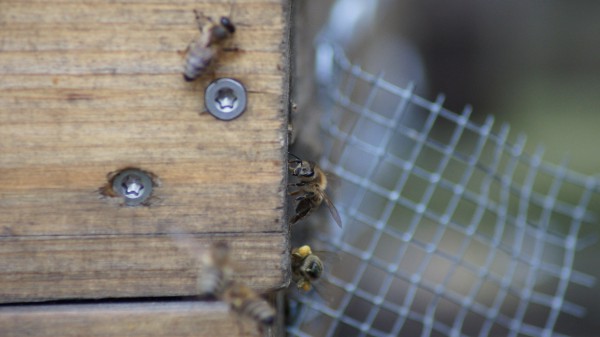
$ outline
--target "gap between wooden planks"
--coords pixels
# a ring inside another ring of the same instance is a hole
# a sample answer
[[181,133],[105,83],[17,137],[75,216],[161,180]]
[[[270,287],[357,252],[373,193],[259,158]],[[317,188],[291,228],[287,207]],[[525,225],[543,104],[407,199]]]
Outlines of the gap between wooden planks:
[[[194,295],[198,265],[193,250],[180,248],[170,234],[189,234],[202,250],[217,238],[231,242],[233,257],[243,266],[238,276],[260,292],[287,285],[289,264],[285,202],[289,60],[289,3],[285,0],[234,0],[232,9],[230,1],[34,1],[0,1],[0,213],[0,302],[25,302],[63,299],[172,296]],[[183,60],[180,54],[198,32],[194,19],[193,8],[213,16],[229,15],[238,28],[231,43],[238,51],[225,53],[216,61],[215,72],[193,83],[184,82],[181,75]],[[107,173],[126,167],[138,167],[158,175],[161,183],[150,207],[124,207],[116,200],[100,199],[97,189],[105,183]],[[203,89],[216,77],[234,77],[246,85],[249,104],[243,116],[230,122],[219,121],[203,111]]]

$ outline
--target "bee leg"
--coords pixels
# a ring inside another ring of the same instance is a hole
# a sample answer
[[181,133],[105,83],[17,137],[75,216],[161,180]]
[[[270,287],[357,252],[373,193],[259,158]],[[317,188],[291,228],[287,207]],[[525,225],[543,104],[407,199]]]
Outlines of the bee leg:
[[214,61],[210,63],[213,64],[208,68],[206,73],[206,77],[210,79],[208,83],[211,83],[217,80],[218,76],[217,71],[218,70],[216,66]]
[[305,212],[295,214],[291,219],[290,222],[292,225],[296,223],[304,218],[312,211],[309,210],[303,211]]
[[240,336],[243,336],[245,332],[243,325],[242,319],[244,319],[244,318],[241,314],[237,313],[236,314],[236,321],[238,328],[238,329]]
[[301,263],[303,259],[300,255],[296,253],[297,254],[292,253],[291,257],[292,281],[296,282],[299,280],[299,276],[297,272],[293,272],[300,269]]
[[[209,78],[208,83],[212,83],[213,82],[217,79],[216,70],[214,66],[210,66],[210,64],[204,75],[201,75],[205,78]],[[201,115],[205,115],[209,113],[207,109],[205,108],[204,108],[197,114]]]
[[312,288],[311,284],[308,282],[304,282],[302,286],[302,290],[305,292],[307,292],[311,290]]
[[296,190],[294,191],[289,192],[287,193],[291,196],[297,195],[303,191],[301,190]]
[[298,204],[296,208],[296,213],[290,220],[291,224],[295,224],[298,221],[309,215],[312,211],[313,208],[311,203],[309,199],[302,199]]
[[198,26],[199,30],[201,30],[203,25],[205,24],[201,21],[203,21],[199,12],[197,12],[199,11],[195,9],[192,11],[194,11],[196,22]]
[[315,195],[315,193],[313,192],[309,192],[296,198],[297,201],[299,201],[307,199],[312,199]]
[[231,46],[229,47],[224,47],[223,46],[222,51],[227,52],[239,52],[240,50],[240,48],[236,46]]
[[187,46],[185,50],[184,51],[178,50],[177,51],[178,54],[183,58],[187,55],[193,42],[193,39]]
[[202,31],[202,27],[208,22],[213,22],[212,18],[208,16],[207,16],[195,9],[194,8],[195,19],[196,17],[196,22],[198,25],[198,29]]
[[234,41],[230,40],[223,45],[221,50],[224,52],[240,52],[241,49],[235,44],[234,45]]
[[258,325],[257,334],[254,335],[259,337],[265,335],[265,327],[263,325],[259,324]]

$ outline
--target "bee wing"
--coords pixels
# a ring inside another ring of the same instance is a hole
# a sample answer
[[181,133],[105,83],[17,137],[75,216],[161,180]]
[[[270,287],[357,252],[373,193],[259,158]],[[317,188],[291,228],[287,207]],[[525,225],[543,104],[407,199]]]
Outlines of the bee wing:
[[342,221],[341,219],[338,211],[334,205],[325,192],[321,192],[322,197],[328,208],[332,216],[339,227],[342,228]]
[[328,182],[328,186],[333,187],[334,189],[337,187],[339,187],[340,182],[339,175],[338,177],[335,173],[328,171],[323,171],[326,176]]
[[339,288],[328,282],[324,277],[318,280],[311,282],[310,285],[311,285],[310,290],[306,291],[298,288],[294,284],[288,288],[288,293],[292,299],[305,298],[303,299],[311,298],[318,301],[322,302],[324,304],[328,304],[333,303],[336,298],[339,291],[335,291]]
[[195,239],[193,235],[180,232],[176,232],[174,233],[167,233],[170,238],[175,242],[177,248],[182,251],[188,254],[196,260],[201,262],[201,257],[206,254],[210,253],[210,248],[201,246]]
[[226,242],[222,241],[213,242],[207,246],[204,246],[199,242],[195,240],[195,236],[191,234],[179,233],[168,233],[168,235],[174,242],[176,248],[188,255],[193,259],[195,263],[199,265],[201,269],[215,267],[231,269],[230,268],[236,269],[236,265],[234,261],[231,261],[231,248]]
[[324,250],[313,250],[313,254],[318,256],[325,265],[326,270],[331,266],[340,262],[341,258],[338,252],[334,251]]

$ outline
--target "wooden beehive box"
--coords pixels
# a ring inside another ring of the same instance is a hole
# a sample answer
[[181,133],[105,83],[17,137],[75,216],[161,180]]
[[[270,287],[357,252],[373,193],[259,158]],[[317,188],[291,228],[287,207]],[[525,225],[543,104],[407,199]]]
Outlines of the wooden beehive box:
[[[112,318],[113,330],[102,335],[149,335],[136,327],[160,337],[175,334],[173,324],[184,331],[198,331],[187,322],[206,327],[198,335],[214,336],[218,328],[230,328],[235,319],[222,304],[182,303],[186,310],[176,304],[104,304],[100,301],[73,308],[79,304],[11,306],[5,304],[63,300],[122,298],[129,299],[195,295],[199,261],[191,248],[182,246],[172,237],[182,234],[196,242],[200,250],[218,238],[229,242],[240,266],[239,277],[258,291],[281,288],[287,284],[288,250],[285,204],[285,154],[287,150],[289,1],[283,0],[197,0],[49,1],[7,0],[0,1],[0,304],[0,336],[59,334],[91,334],[88,329]],[[183,52],[198,32],[193,9],[217,18],[229,14],[237,29],[227,48],[215,62],[214,72],[190,84],[182,79]],[[120,198],[102,198],[97,189],[107,184],[107,173],[132,166],[153,173],[159,183],[148,206],[127,207]],[[214,78],[232,77],[243,83],[249,95],[245,113],[233,121],[221,121],[204,111],[204,89]]]

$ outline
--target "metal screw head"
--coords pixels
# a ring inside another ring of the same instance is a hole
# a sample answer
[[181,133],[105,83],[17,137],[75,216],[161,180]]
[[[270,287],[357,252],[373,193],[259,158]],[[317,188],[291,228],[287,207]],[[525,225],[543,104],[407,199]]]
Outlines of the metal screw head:
[[124,197],[126,205],[131,206],[136,206],[141,204],[146,200],[147,200],[151,193],[153,188],[153,184],[152,180],[148,174],[140,170],[134,169],[128,169],[121,172],[114,178],[112,186],[114,191]]
[[247,101],[247,97],[245,88],[239,81],[229,78],[220,78],[210,83],[205,92],[205,105],[207,109],[212,115],[218,119],[228,121],[239,117],[245,110]]

